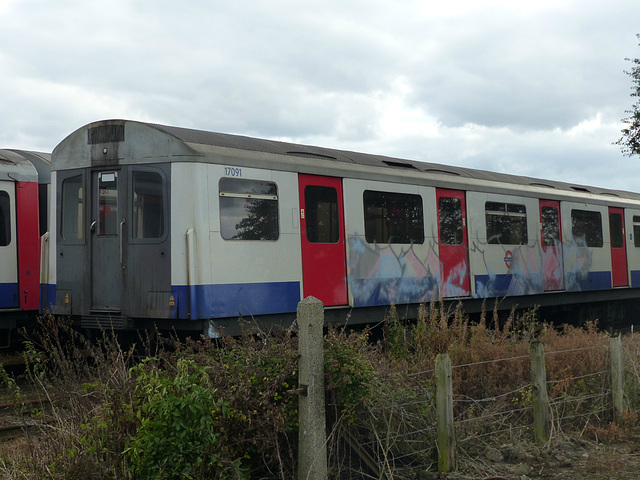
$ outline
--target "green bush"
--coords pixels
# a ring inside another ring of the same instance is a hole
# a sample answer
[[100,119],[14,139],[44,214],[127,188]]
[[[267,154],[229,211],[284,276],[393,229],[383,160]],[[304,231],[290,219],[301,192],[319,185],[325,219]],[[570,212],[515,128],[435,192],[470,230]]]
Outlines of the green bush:
[[136,380],[136,396],[142,406],[138,413],[140,424],[126,451],[134,477],[141,480],[176,479],[204,479],[243,478],[244,474],[240,459],[232,460],[220,440],[220,434],[217,425],[220,418],[229,416],[229,405],[215,397],[216,391],[210,388],[206,368],[198,366],[192,361],[179,359],[174,375],[158,369],[149,360],[133,370]]

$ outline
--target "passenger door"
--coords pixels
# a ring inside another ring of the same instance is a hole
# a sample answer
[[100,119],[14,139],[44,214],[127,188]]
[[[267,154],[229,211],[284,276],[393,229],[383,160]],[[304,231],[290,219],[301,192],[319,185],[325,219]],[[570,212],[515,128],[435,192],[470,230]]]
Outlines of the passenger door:
[[628,286],[628,277],[625,234],[624,221],[624,210],[620,208],[609,207],[609,225],[610,231],[611,253],[612,283],[613,287]]
[[436,193],[438,208],[438,235],[439,257],[441,267],[440,292],[441,297],[461,297],[470,296],[469,259],[466,217],[465,191],[443,189],[437,188]]
[[299,185],[303,286],[304,297],[313,296],[322,301],[325,306],[347,304],[346,259],[343,208],[342,183],[340,178],[299,174]]
[[564,271],[560,209],[560,201],[539,200],[540,210],[541,235],[542,255],[542,275],[544,291],[556,291],[564,289]]

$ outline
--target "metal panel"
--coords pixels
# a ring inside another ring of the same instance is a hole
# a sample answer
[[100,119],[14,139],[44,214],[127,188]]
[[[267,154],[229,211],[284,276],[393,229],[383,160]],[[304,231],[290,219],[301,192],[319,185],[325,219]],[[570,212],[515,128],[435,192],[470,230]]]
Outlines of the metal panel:
[[[437,252],[437,220],[435,189],[413,185],[345,179],[343,183],[347,240],[347,263],[349,294],[353,307],[361,307],[428,302],[437,299],[439,294],[440,263]],[[368,243],[366,237],[363,211],[364,203],[364,194],[365,190],[414,195],[419,195],[423,198],[424,242],[400,244],[396,243]]]
[[[542,261],[538,238],[539,226],[539,207],[537,199],[510,195],[489,194],[474,192],[467,192],[467,201],[469,224],[470,261],[474,278],[474,296],[480,298],[538,294],[543,292],[542,277]],[[499,204],[524,206],[526,211],[527,242],[523,244],[505,243],[491,243],[495,241],[488,237],[487,204]]]
[[[563,245],[563,252],[565,279],[565,290],[570,291],[580,291],[610,289],[612,285],[611,276],[611,250],[608,246],[609,240],[609,233],[606,220],[608,215],[607,207],[585,203],[561,202],[561,210]],[[573,235],[572,211],[598,212],[602,220],[602,247],[587,246],[585,238]]]

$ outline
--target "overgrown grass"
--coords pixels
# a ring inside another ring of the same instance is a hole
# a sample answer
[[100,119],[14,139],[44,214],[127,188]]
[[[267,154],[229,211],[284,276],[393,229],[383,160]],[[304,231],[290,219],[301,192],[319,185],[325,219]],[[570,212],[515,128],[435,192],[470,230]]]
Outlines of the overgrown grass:
[[[141,338],[146,356],[121,347],[115,334],[108,332],[92,343],[52,317],[43,317],[37,334],[25,343],[26,378],[42,401],[40,431],[14,442],[3,442],[0,451],[0,476],[9,479],[45,479],[296,478],[297,449],[297,342],[294,331],[210,340],[189,340],[158,351]],[[452,359],[457,436],[461,469],[476,474],[484,467],[477,454],[493,439],[510,442],[530,442],[529,344],[534,339],[544,342],[550,395],[553,406],[554,436],[569,428],[602,438],[625,434],[625,425],[613,426],[606,391],[609,338],[592,323],[583,328],[550,326],[537,321],[535,311],[501,318],[491,310],[472,324],[459,308],[448,310],[441,304],[423,305],[415,323],[405,323],[392,308],[385,323],[383,340],[372,343],[368,330],[330,329],[325,338],[325,382],[327,394],[329,466],[331,478],[363,476],[415,478],[416,472],[435,468],[435,387],[433,371],[436,354],[448,353]],[[625,339],[627,388],[630,421],[636,418],[640,399],[640,342]],[[10,386],[17,404],[25,388],[4,373],[3,382]]]

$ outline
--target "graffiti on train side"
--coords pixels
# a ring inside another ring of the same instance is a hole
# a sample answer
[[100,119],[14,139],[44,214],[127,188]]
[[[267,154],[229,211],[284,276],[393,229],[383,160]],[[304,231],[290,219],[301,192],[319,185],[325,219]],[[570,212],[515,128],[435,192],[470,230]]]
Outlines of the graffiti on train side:
[[[463,297],[468,294],[462,287],[469,271],[469,267],[464,260],[450,270],[444,279],[438,252],[438,244],[409,245],[369,244],[359,235],[349,236],[349,282],[355,306],[363,306],[427,302],[444,297]],[[592,264],[592,251],[579,241],[542,249],[539,243],[527,246],[502,246],[503,261],[496,264],[495,257],[488,254],[489,248],[494,254],[496,248],[476,239],[471,241],[469,254],[478,263],[484,263],[484,275],[475,275],[475,298],[537,294],[549,290],[579,291],[589,288],[589,275]]]
[[438,277],[440,269],[438,255],[433,248],[429,247],[425,258],[421,259],[415,254],[413,245],[409,246],[368,244],[359,236],[350,236],[349,241],[349,280],[355,306],[365,306],[428,302],[438,298]]

